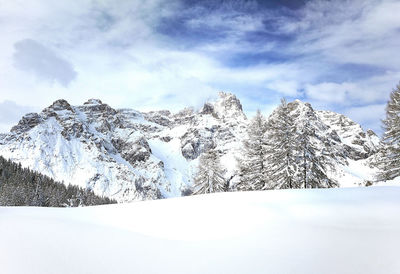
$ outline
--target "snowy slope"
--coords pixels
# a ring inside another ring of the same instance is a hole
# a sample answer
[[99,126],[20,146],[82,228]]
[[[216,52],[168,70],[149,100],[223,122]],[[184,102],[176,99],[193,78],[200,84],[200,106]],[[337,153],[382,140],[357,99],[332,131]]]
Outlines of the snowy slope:
[[[234,179],[237,172],[236,160],[241,154],[242,141],[246,138],[246,128],[248,121],[243,112],[241,102],[232,94],[221,92],[217,100],[208,102],[198,111],[188,108],[176,113],[165,110],[143,113],[129,109],[114,109],[97,99],[90,99],[81,106],[71,106],[66,100],[58,100],[40,113],[32,113],[25,115],[9,134],[0,135],[0,155],[63,182],[93,189],[96,194],[109,196],[121,202],[179,196],[192,185],[192,179],[198,163],[198,157],[209,148],[215,148],[221,156],[221,160],[226,170],[226,180]],[[335,160],[333,164],[339,168],[331,174],[344,186],[353,186],[362,185],[372,178],[374,170],[369,167],[367,159],[375,153],[379,145],[377,137],[370,131],[364,132],[359,125],[342,115],[325,111],[314,111],[310,104],[297,100],[289,104],[297,123],[306,120],[310,120],[319,138],[314,141],[327,140],[332,143],[334,148],[344,155],[343,159]]]
[[7,274],[138,273],[299,273],[352,274],[356,273],[371,274],[375,273],[396,274],[400,272],[400,261],[398,257],[398,249],[400,245],[400,187],[371,187],[359,188],[224,193],[163,200],[70,209],[19,207],[15,208],[0,208],[0,273]]

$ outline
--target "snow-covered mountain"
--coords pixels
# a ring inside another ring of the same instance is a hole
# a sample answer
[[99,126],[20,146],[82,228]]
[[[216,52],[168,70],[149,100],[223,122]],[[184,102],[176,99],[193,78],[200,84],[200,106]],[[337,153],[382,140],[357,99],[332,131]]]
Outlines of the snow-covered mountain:
[[[88,100],[81,106],[71,106],[66,100],[58,100],[40,113],[31,113],[26,115],[12,128],[10,133],[0,136],[0,155],[61,181],[93,189],[97,194],[109,196],[121,202],[127,201],[179,196],[189,188],[198,162],[199,155],[210,148],[216,148],[222,157],[221,161],[227,170],[226,176],[228,180],[233,178],[237,170],[236,158],[240,157],[242,140],[246,137],[246,126],[248,122],[239,100],[232,94],[220,92],[217,101],[208,102],[198,111],[188,108],[176,113],[168,111],[156,111],[144,113],[129,109],[115,109],[97,99]],[[379,139],[371,130],[364,132],[360,126],[343,115],[326,111],[314,111],[310,104],[296,100],[289,104],[293,115],[298,119],[311,119],[318,135],[331,141],[344,156],[343,160],[336,163],[338,167],[337,172],[331,175],[352,185],[362,183],[366,178],[358,172],[361,168],[370,170],[367,164],[368,158],[376,152],[379,146]]]

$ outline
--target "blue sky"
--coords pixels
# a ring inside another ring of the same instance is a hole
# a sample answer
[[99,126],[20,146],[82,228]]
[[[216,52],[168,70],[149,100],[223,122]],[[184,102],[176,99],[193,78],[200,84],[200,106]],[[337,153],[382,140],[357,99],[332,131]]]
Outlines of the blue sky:
[[81,104],[89,98],[99,98],[114,107],[128,107],[140,110],[168,109],[176,111],[188,105],[198,107],[222,90],[234,93],[242,102],[245,112],[250,116],[258,108],[268,115],[283,96],[290,100],[297,98],[312,103],[315,109],[333,110],[347,115],[367,128],[380,132],[380,122],[389,93],[400,80],[400,2],[391,0],[281,1],[246,1],[242,0],[220,1],[194,1],[164,0],[134,1],[70,1],[20,0],[10,1],[0,0],[0,31],[2,35],[0,47],[0,131],[6,131],[27,111],[39,111],[58,98],[65,98],[73,104]]

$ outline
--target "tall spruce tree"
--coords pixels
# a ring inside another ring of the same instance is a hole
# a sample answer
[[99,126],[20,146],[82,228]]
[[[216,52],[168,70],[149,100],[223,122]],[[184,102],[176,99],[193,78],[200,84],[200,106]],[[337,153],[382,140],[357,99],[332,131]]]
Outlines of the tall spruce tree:
[[328,176],[328,170],[334,171],[334,162],[345,162],[334,140],[318,132],[322,132],[327,131],[309,104],[298,101],[287,103],[283,98],[281,104],[268,119],[265,137],[267,143],[266,158],[268,183],[267,181],[267,187],[272,189],[293,188],[320,188],[333,187],[337,186],[337,182]]
[[265,137],[267,143],[266,158],[268,165],[267,173],[268,179],[268,184],[270,188],[278,189],[293,188],[300,188],[295,178],[295,175],[298,169],[296,155],[295,153],[298,148],[296,146],[296,127],[292,117],[291,117],[286,100],[282,99],[280,104],[273,115],[268,119]]
[[258,109],[255,116],[251,121],[247,129],[247,137],[243,142],[242,153],[242,157],[237,159],[238,163],[240,180],[236,186],[237,190],[245,191],[250,190],[259,190],[268,189],[267,178],[266,151],[266,141],[265,136],[266,128],[266,120]]
[[327,138],[322,138],[316,135],[315,130],[311,123],[310,119],[304,119],[302,123],[298,125],[296,143],[297,150],[296,153],[297,162],[299,167],[297,172],[296,185],[299,188],[324,188],[337,187],[338,185],[337,181],[329,177],[327,173],[328,168],[334,169],[333,160],[338,158],[341,155],[336,155],[337,151]]
[[391,180],[399,176],[400,176],[400,83],[392,90],[389,101],[387,102],[386,109],[386,117],[382,121],[382,126],[384,133],[382,141],[384,144],[384,146],[380,152],[379,160],[376,164],[381,171],[377,174],[377,180]]
[[195,176],[194,181],[194,189],[193,194],[201,194],[227,191],[227,183],[224,177],[225,171],[221,166],[219,153],[215,149],[211,149],[201,155],[199,159],[199,163],[198,170]]

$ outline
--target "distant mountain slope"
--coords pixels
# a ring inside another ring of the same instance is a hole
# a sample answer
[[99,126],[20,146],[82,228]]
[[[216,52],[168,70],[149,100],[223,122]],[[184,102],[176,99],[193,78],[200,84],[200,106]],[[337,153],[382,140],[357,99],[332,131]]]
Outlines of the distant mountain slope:
[[[246,135],[247,118],[243,112],[241,103],[234,95],[221,92],[217,101],[208,102],[198,111],[188,108],[176,113],[168,111],[156,111],[144,113],[129,109],[115,109],[96,99],[89,100],[81,106],[71,106],[66,100],[58,100],[40,113],[32,113],[25,115],[10,133],[0,136],[0,154],[25,166],[61,181],[92,189],[98,194],[114,198],[121,202],[127,201],[180,196],[191,184],[199,155],[211,147],[216,148],[222,156],[221,160],[227,170],[226,179],[233,179],[237,171],[236,158],[240,157],[240,147]],[[296,119],[313,119],[315,128],[319,136],[329,140],[343,153],[344,159],[337,163],[339,170],[334,174],[339,180],[346,177],[346,185],[353,185],[361,183],[369,176],[370,168],[364,164],[376,151],[379,141],[372,131],[364,132],[359,125],[342,115],[325,111],[314,111],[311,105],[297,100],[289,104]],[[365,176],[354,176],[359,170],[360,161],[365,161],[360,165],[368,171]]]

